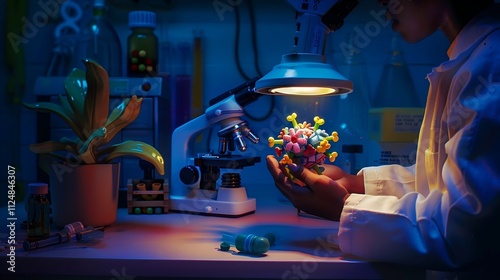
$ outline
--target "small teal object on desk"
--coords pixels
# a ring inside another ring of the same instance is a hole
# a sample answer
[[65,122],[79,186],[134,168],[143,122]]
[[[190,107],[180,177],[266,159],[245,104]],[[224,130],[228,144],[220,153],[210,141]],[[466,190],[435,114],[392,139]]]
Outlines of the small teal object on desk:
[[258,236],[253,234],[241,234],[235,235],[226,233],[222,235],[222,239],[223,243],[226,243],[235,246],[237,250],[251,254],[256,255],[261,255],[265,253],[269,250],[270,244],[269,240],[267,238]]
[[230,244],[225,242],[222,242],[220,245],[220,250],[223,251],[229,251],[230,249]]

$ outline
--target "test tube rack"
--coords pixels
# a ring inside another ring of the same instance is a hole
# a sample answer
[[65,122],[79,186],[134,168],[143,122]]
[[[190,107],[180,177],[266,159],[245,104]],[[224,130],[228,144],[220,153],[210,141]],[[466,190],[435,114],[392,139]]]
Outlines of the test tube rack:
[[[163,179],[137,180],[133,179],[128,181],[127,188],[127,206],[129,214],[137,214],[141,213],[148,214],[153,214],[169,213],[169,184]],[[140,208],[140,212],[136,210]]]

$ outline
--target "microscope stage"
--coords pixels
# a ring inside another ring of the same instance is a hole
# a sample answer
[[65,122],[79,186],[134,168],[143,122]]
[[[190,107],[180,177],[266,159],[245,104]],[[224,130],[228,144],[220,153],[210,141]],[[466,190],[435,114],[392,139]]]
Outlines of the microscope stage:
[[245,157],[237,155],[229,156],[222,157],[222,156],[211,155],[209,156],[202,156],[194,159],[195,166],[216,166],[222,168],[238,169],[244,167],[253,165],[261,161],[261,157]]

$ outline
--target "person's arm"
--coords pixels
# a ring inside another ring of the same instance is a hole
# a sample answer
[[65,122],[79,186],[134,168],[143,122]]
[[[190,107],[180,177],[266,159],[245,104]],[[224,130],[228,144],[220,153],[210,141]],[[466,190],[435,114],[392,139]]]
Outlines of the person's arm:
[[[426,170],[439,175],[441,180],[429,189],[435,189],[429,193],[408,192],[400,198],[392,196],[352,194],[346,201],[340,221],[339,234],[339,246],[344,252],[371,259],[414,265],[424,265],[430,268],[446,268],[463,266],[487,256],[500,254],[500,227],[500,172],[500,114],[500,54],[497,47],[500,43],[500,29],[479,43],[468,59],[455,74],[448,92],[439,93],[448,94],[447,105],[443,111],[435,111],[441,119],[436,119],[445,128],[441,137],[449,137],[440,154],[435,151],[425,151],[425,160],[431,164],[433,157],[446,157],[441,170]],[[428,145],[432,139],[423,139]]]
[[384,166],[368,167],[363,168],[359,173],[364,179],[364,193],[370,195],[384,195],[400,197],[409,192],[415,191],[415,180],[414,165],[407,167],[399,165],[382,165]]
[[[266,159],[268,169],[272,176],[277,187],[285,197],[289,199],[295,207],[310,214],[336,221],[339,220],[344,204],[351,193],[363,194],[368,190],[367,194],[386,195],[390,195],[396,197],[401,197],[403,193],[414,189],[414,176],[412,170],[412,166],[408,168],[396,165],[384,166],[373,168],[367,168],[355,175],[347,174],[337,166],[328,164],[322,165],[323,171],[321,176],[316,173],[303,167],[292,164],[287,166],[288,170],[272,156],[268,156]],[[292,180],[286,175],[289,171],[296,179]]]
[[365,258],[414,265],[424,265],[431,268],[443,268],[458,267],[472,262],[483,256],[500,252],[500,246],[498,241],[500,213],[500,150],[498,146],[500,142],[500,117],[498,113],[500,109],[500,83],[482,89],[473,102],[465,103],[476,113],[471,120],[449,140],[445,147],[448,156],[441,173],[445,185],[425,196],[416,192],[410,192],[399,198],[395,196],[351,194],[344,206],[340,221],[339,232],[339,245],[342,251]]

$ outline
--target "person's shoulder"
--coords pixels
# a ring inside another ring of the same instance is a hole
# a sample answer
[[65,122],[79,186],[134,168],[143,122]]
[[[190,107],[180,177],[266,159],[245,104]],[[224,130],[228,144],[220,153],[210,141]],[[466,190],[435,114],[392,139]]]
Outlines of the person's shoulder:
[[490,61],[496,57],[500,56],[500,24],[497,29],[492,30],[488,35],[484,37],[480,44],[478,45],[478,49],[480,49],[483,54],[484,55],[488,56],[495,55],[494,57],[490,57]]

